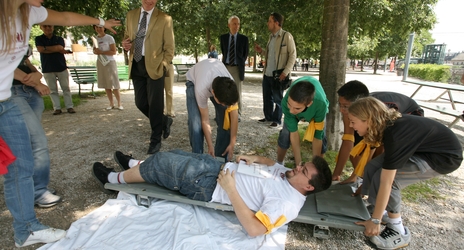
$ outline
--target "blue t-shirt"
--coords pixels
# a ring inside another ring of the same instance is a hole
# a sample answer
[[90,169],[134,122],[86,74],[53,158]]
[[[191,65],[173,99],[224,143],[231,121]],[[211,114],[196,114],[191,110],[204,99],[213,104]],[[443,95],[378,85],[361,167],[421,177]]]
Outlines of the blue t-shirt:
[[[61,72],[67,69],[66,60],[63,53],[55,52],[57,53],[40,53],[41,62],[42,68],[42,73]],[[35,40],[36,46],[49,46],[60,45],[65,46],[64,39],[61,37],[53,35],[50,39],[43,34],[43,35],[36,37]]]

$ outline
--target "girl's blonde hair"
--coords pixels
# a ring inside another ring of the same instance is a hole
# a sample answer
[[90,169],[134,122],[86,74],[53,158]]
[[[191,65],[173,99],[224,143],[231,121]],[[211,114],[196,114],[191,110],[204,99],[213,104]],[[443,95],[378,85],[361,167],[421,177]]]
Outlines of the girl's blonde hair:
[[367,121],[368,127],[364,140],[368,143],[373,145],[377,143],[382,143],[383,135],[384,131],[387,126],[391,126],[395,120],[401,117],[401,113],[400,113],[394,109],[388,109],[386,105],[379,100],[373,97],[365,97],[359,99],[351,104],[348,110],[348,112],[352,115],[363,121]]
[[17,39],[16,28],[16,17],[18,14],[21,18],[22,25],[21,30],[24,40],[25,45],[28,41],[26,41],[26,34],[29,24],[29,17],[30,7],[27,3],[23,3],[17,8],[18,2],[17,0],[0,0],[0,12],[1,10],[0,19],[0,30],[2,43],[2,47],[0,49],[0,54],[9,53],[15,47]]

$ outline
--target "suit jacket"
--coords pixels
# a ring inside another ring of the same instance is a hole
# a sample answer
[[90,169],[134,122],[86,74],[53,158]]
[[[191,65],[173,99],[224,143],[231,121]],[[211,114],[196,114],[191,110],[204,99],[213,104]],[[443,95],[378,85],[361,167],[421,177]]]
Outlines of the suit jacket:
[[[239,68],[239,73],[241,82],[242,81],[244,80],[245,68],[245,63],[247,59],[249,50],[249,46],[248,37],[244,35],[237,33],[236,44],[235,43],[236,51],[236,59],[237,65]],[[220,45],[223,57],[222,56],[222,61],[225,65],[227,57],[229,49],[230,33],[228,33],[220,36]]]
[[[161,78],[166,72],[166,76],[170,76],[167,69],[174,56],[174,49],[175,47],[172,17],[162,12],[155,7],[152,13],[147,29],[144,43],[145,49],[145,61],[146,69],[151,79],[155,80]],[[126,19],[125,38],[129,38],[130,40],[134,40],[138,31],[138,25],[141,13],[141,7],[128,12]],[[134,44],[133,44],[130,51],[129,62],[129,74],[131,70],[133,60]]]
[[[272,70],[283,69],[283,71],[286,75],[290,74],[294,64],[296,60],[296,55],[297,57],[295,43],[292,35],[288,32],[287,32],[282,29],[280,29],[278,33],[276,38],[274,52],[275,50],[275,65],[278,62],[277,68]],[[268,42],[266,47],[266,51],[263,52],[266,56],[266,60],[268,59],[269,43],[271,40],[272,34],[270,34]],[[268,63],[266,63],[262,73],[265,74]],[[282,42],[282,36],[286,33],[284,38]],[[280,49],[280,55],[279,54]]]

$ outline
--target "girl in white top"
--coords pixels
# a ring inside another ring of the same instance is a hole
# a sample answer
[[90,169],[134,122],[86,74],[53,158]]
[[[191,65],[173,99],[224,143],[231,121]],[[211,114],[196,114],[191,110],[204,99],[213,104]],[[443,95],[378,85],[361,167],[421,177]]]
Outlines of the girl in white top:
[[99,88],[104,88],[106,92],[107,96],[109,100],[109,106],[105,109],[110,110],[115,108],[113,100],[113,93],[118,103],[117,109],[123,110],[123,106],[121,104],[119,88],[120,89],[119,79],[118,75],[116,62],[113,57],[116,53],[116,47],[114,38],[112,36],[105,33],[105,27],[98,25],[93,25],[94,29],[98,34],[96,39],[99,45],[94,45],[93,51],[98,57],[96,65],[97,65],[97,80]]
[[27,51],[30,34],[30,28],[34,24],[69,26],[100,24],[115,32],[111,27],[121,24],[113,19],[107,21],[70,12],[58,12],[41,7],[42,0],[0,0],[1,11],[0,18],[0,135],[11,149],[16,158],[14,162],[8,166],[8,173],[4,175],[4,194],[6,204],[13,217],[14,237],[16,248],[38,243],[47,243],[56,241],[66,236],[66,231],[47,227],[37,220],[34,209],[33,157],[30,140],[25,122],[20,110],[10,99],[11,93],[10,89],[14,78],[29,86],[35,86],[42,75],[36,72],[28,74],[16,68]]

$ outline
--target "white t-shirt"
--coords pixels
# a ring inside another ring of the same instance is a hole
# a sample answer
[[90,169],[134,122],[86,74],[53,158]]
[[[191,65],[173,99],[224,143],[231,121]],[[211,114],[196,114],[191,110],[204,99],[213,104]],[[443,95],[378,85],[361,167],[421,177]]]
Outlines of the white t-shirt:
[[208,108],[208,99],[213,96],[212,93],[212,86],[213,80],[217,77],[226,77],[233,78],[225,66],[221,61],[214,58],[210,58],[199,62],[192,67],[186,74],[187,81],[193,82],[195,86],[195,96],[197,103],[200,108]]
[[[105,36],[101,37],[96,37],[98,44],[98,48],[102,51],[108,51],[110,50],[110,46],[111,44],[115,44],[115,40],[114,39],[111,35],[105,34]],[[115,60],[113,56],[107,55],[105,55],[107,59],[113,61]]]
[[[28,43],[30,36],[30,29],[33,24],[41,23],[47,18],[48,14],[47,10],[43,7],[34,7],[30,7],[29,23],[29,27],[26,32],[26,34],[22,34],[22,25],[21,18],[19,14],[16,17],[16,27],[12,27],[12,29],[15,29],[16,39],[16,43],[14,47],[9,54],[3,53],[0,52],[0,100],[4,100],[10,97],[11,93],[10,89],[14,78],[14,71],[17,67],[28,50]],[[4,41],[0,39],[0,48],[2,48]]]
[[[236,172],[235,177],[237,190],[246,205],[252,210],[257,212],[259,211],[268,216],[272,225],[282,216],[286,217],[284,225],[297,217],[301,208],[305,204],[306,197],[290,185],[285,175],[290,169],[276,163],[274,166],[268,168],[275,168],[271,172],[275,173],[276,178],[267,178],[265,179]],[[230,199],[224,189],[218,183],[212,195],[212,202],[216,202],[231,205]],[[224,170],[236,171],[238,164],[234,163],[226,163]]]

